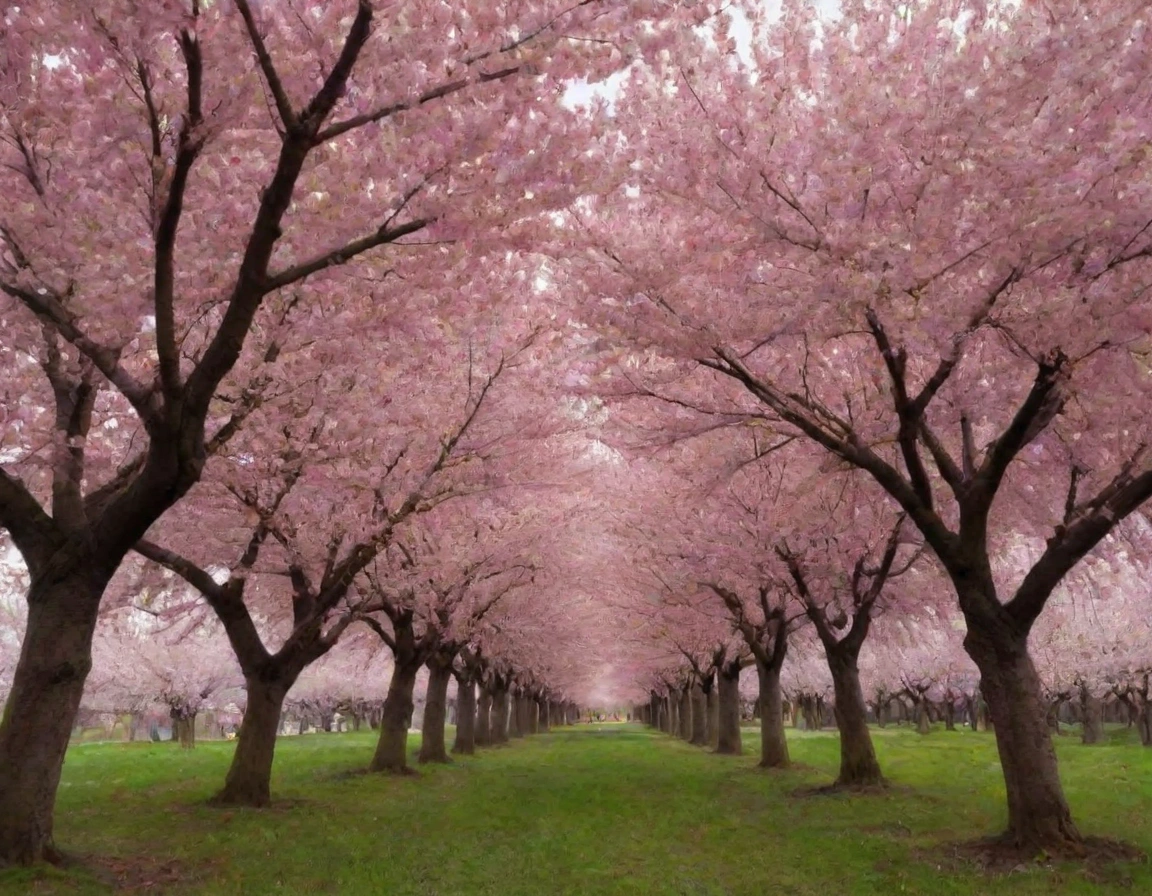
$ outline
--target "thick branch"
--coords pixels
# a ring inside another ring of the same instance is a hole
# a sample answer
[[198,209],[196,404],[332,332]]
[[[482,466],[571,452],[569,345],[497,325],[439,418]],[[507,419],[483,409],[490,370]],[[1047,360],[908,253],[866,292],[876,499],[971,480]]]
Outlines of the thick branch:
[[1034,381],[1029,393],[1006,429],[992,444],[977,474],[983,488],[983,499],[989,507],[1010,463],[1024,447],[1043,431],[1061,411],[1064,403],[1063,384],[1066,376],[1067,357],[1057,351],[1050,359],[1040,360]]
[[1081,517],[1067,527],[1060,527],[1049,541],[1043,554],[1023,579],[1014,596],[1004,607],[1024,632],[1028,631],[1053,591],[1066,574],[1125,518],[1152,496],[1152,470],[1146,470],[1138,475],[1130,476],[1123,472],[1101,491],[1099,504],[1095,499],[1088,504],[1099,508]]
[[175,287],[174,256],[176,236],[182,213],[184,197],[190,173],[203,145],[202,123],[202,61],[198,39],[194,34],[184,30],[179,38],[187,75],[187,110],[179,133],[177,153],[165,203],[155,234],[154,302],[156,323],[155,330],[161,387],[170,413],[178,409],[181,388],[178,349],[175,327],[174,291]]
[[10,474],[0,466],[0,526],[7,530],[34,576],[47,561],[59,538],[58,531],[52,519],[20,479]]
[[237,360],[263,297],[267,294],[267,270],[273,249],[281,234],[281,222],[291,202],[296,182],[313,143],[314,135],[346,87],[347,80],[369,34],[372,11],[369,0],[360,0],[357,13],[338,60],[323,85],[299,119],[296,126],[286,133],[272,180],[262,194],[260,205],[222,322],[187,382],[187,410],[191,423],[202,422],[216,388]]

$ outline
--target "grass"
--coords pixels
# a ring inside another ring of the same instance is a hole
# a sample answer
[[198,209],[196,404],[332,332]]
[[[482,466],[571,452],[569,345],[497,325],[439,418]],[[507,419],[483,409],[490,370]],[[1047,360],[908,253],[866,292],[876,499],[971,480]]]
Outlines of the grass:
[[[880,761],[895,786],[887,794],[799,797],[797,789],[831,781],[839,756],[833,732],[792,733],[792,758],[803,767],[785,772],[756,770],[756,733],[746,729],[743,758],[720,757],[630,724],[563,728],[405,779],[351,774],[367,765],[373,734],[309,735],[281,740],[273,789],[285,804],[269,811],[221,811],[202,805],[222,779],[233,743],[202,743],[190,753],[168,744],[86,744],[69,752],[58,805],[57,842],[82,860],[69,870],[45,869],[0,872],[0,896],[129,892],[174,894],[310,894],[385,893],[394,896],[537,896],[541,894],[662,894],[688,896],[787,894],[1091,894],[1152,892],[1152,868],[1142,863],[1089,868],[1028,863],[1009,875],[992,876],[948,858],[943,844],[995,832],[1004,824],[1003,795],[993,742],[988,734],[936,731],[925,738],[894,727],[874,732]],[[1070,736],[1058,740],[1063,776],[1076,819],[1085,833],[1126,839],[1152,853],[1152,754],[1113,731],[1106,746],[1084,747]]]

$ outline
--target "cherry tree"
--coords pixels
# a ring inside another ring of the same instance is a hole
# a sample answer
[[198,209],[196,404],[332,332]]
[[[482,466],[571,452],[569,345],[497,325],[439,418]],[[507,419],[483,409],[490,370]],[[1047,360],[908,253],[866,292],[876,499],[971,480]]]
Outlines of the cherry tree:
[[129,607],[104,615],[98,627],[93,644],[93,665],[83,703],[116,713],[138,714],[162,705],[172,723],[173,739],[188,749],[194,747],[196,718],[203,710],[221,708],[244,699],[240,691],[243,679],[223,631],[214,621],[185,613],[145,612]]
[[[870,476],[916,527],[950,579],[967,627],[965,648],[979,668],[1007,788],[1008,843],[1025,851],[1077,849],[1081,839],[1063,794],[1027,635],[1059,581],[1152,493],[1146,362],[1149,314],[1148,155],[1152,84],[1143,4],[1130,0],[1105,7],[1068,0],[1056,15],[1039,6],[924,2],[904,15],[861,0],[843,5],[839,19],[821,22],[804,3],[785,3],[786,15],[774,22],[757,4],[742,5],[753,30],[749,62],[733,55],[721,22],[706,39],[685,35],[687,46],[635,71],[613,106],[622,135],[596,159],[616,184],[574,206],[557,238],[587,286],[573,286],[584,313],[610,329],[667,357],[684,395],[740,404]],[[1010,582],[996,576],[997,546],[1023,532],[1044,542],[1037,561]]]
[[378,718],[385,694],[381,683],[387,680],[390,671],[386,657],[378,651],[373,653],[357,648],[353,641],[344,641],[304,670],[285,698],[285,714],[297,718],[301,733],[309,721],[328,731],[337,713],[350,718],[353,730],[358,730],[363,719]]
[[[186,578],[202,594],[225,627],[244,672],[248,696],[237,748],[223,789],[214,797],[215,804],[267,805],[275,745],[284,699],[303,670],[330,650],[349,626],[366,618],[377,604],[356,579],[385,550],[410,519],[473,489],[503,484],[503,457],[513,448],[538,436],[548,416],[535,412],[535,426],[525,422],[519,407],[530,393],[521,382],[513,384],[515,400],[489,407],[537,341],[531,333],[517,344],[511,323],[492,313],[486,316],[496,333],[468,333],[463,319],[450,328],[433,316],[375,326],[361,306],[343,302],[335,315],[345,323],[344,347],[359,349],[345,356],[317,358],[314,345],[284,346],[279,359],[291,372],[283,377],[284,392],[264,398],[182,507],[174,510],[135,546],[138,553]],[[413,357],[416,343],[436,348],[435,363]],[[203,528],[212,519],[217,543],[204,539]],[[499,343],[514,340],[506,355]]]
[[[289,289],[309,300],[345,282],[364,254],[385,246],[482,234],[526,199],[549,204],[570,192],[530,150],[562,134],[568,116],[557,101],[561,85],[577,75],[598,79],[620,65],[637,16],[628,5],[539,1],[507,9],[486,3],[406,5],[378,13],[370,0],[320,4],[207,3],[173,0],[143,8],[102,0],[62,5],[34,0],[6,8],[0,26],[5,52],[0,68],[0,184],[9,200],[0,219],[0,346],[15,375],[5,380],[5,453],[0,478],[0,519],[32,572],[28,625],[0,740],[0,861],[26,863],[52,854],[52,807],[69,730],[82,692],[100,598],[121,560],[156,519],[188,491],[229,429],[227,419],[258,399],[247,388],[263,354],[252,334]],[[238,402],[220,404],[217,393],[229,381]]]

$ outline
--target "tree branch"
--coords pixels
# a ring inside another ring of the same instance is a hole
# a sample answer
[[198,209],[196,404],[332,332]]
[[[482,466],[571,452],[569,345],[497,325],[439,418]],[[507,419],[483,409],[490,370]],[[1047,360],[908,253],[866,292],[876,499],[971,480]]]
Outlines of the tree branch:
[[203,66],[199,43],[195,35],[186,30],[179,37],[187,75],[187,109],[179,133],[177,153],[165,203],[155,234],[154,304],[156,321],[155,330],[160,381],[169,413],[178,413],[181,388],[178,350],[175,327],[174,291],[175,243],[189,176],[203,145],[202,79]]
[[372,234],[349,242],[340,247],[267,277],[264,283],[264,292],[271,292],[301,280],[310,275],[334,266],[340,265],[370,249],[393,242],[405,236],[422,230],[433,222],[435,218],[419,218],[393,228],[382,227]]
[[290,130],[296,127],[297,121],[289,99],[254,19],[248,0],[235,0],[243,20],[256,57],[285,129]]

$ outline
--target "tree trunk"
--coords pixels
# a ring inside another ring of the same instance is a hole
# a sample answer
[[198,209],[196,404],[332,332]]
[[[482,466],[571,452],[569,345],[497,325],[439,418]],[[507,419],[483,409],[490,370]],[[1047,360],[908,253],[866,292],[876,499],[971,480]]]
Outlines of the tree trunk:
[[25,633],[10,692],[0,723],[0,865],[25,865],[59,858],[52,839],[54,803],[64,758],[91,663],[91,647],[100,599],[110,576],[82,566],[79,571],[57,576],[34,577],[28,595],[28,613]]
[[169,712],[172,723],[173,740],[178,742],[182,749],[193,749],[195,745],[195,721],[198,713],[173,709]]
[[507,744],[509,740],[508,728],[509,724],[509,695],[507,690],[502,688],[494,689],[491,714],[491,744]]
[[692,739],[692,714],[691,690],[688,686],[681,689],[679,699],[679,728],[678,733],[679,737],[687,741]]
[[668,696],[665,698],[668,712],[668,727],[667,732],[672,736],[678,736],[680,729],[679,699],[676,692],[670,692]]
[[994,731],[1007,791],[1009,821],[1004,841],[1032,854],[1040,851],[1059,852],[1061,848],[1081,844],[1082,838],[1075,826],[1061,786],[1056,757],[1048,727],[1040,681],[1027,650],[1027,633],[1009,633],[975,614],[967,615],[968,629],[963,645],[981,672],[983,692]]
[[550,728],[549,709],[549,702],[542,698],[536,703],[538,724],[537,729],[538,733],[548,733]]
[[236,748],[222,789],[210,800],[213,805],[232,806],[267,807],[270,803],[270,782],[276,741],[285,697],[298,675],[287,673],[278,678],[257,675],[246,678],[247,701],[236,744]]
[[942,708],[946,731],[955,731],[955,699],[951,696],[946,697]]
[[475,736],[475,746],[490,746],[493,742],[491,721],[493,701],[492,692],[486,687],[481,685],[477,702]]
[[691,690],[691,715],[692,719],[690,743],[697,746],[707,746],[707,715],[706,696],[700,684],[696,683]]
[[407,746],[408,724],[414,707],[413,694],[419,664],[397,664],[394,668],[383,709],[377,746],[368,770],[372,772],[387,772],[401,774],[407,771]]
[[790,761],[785,733],[783,713],[783,701],[780,683],[780,669],[778,664],[767,665],[757,660],[757,669],[759,684],[759,697],[761,740],[761,767],[787,767]]
[[476,684],[469,678],[464,680],[457,679],[456,724],[456,730],[452,753],[466,755],[474,755],[477,738],[477,709]]
[[509,739],[517,739],[523,737],[525,733],[523,729],[524,718],[523,703],[523,697],[513,694],[509,698],[508,721],[508,735]]
[[715,753],[729,755],[742,755],[742,746],[740,723],[740,705],[739,686],[740,668],[738,664],[732,663],[722,667],[717,676],[718,698],[718,743]]
[[706,730],[707,744],[713,750],[717,749],[719,742],[719,700],[717,686],[714,677],[705,691]]
[[840,736],[840,769],[836,782],[837,786],[872,786],[885,784],[867,725],[866,709],[855,654],[847,650],[829,650],[826,644],[826,656],[833,681],[837,725]]
[[917,730],[919,734],[926,735],[931,732],[931,726],[928,712],[927,701],[922,697],[916,702]]
[[429,665],[429,678],[421,732],[421,745],[417,760],[422,763],[447,763],[449,759],[446,748],[445,731],[447,704],[447,691],[451,675],[450,665],[435,663]]
[[1099,698],[1091,694],[1087,687],[1082,685],[1080,689],[1080,710],[1082,725],[1082,743],[1086,745],[1098,744],[1102,740],[1103,722],[1103,703]]

